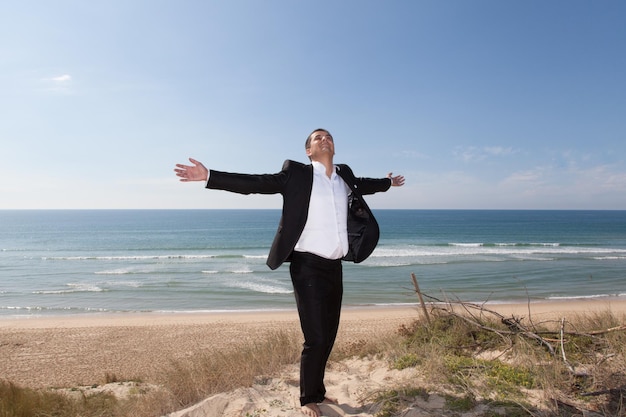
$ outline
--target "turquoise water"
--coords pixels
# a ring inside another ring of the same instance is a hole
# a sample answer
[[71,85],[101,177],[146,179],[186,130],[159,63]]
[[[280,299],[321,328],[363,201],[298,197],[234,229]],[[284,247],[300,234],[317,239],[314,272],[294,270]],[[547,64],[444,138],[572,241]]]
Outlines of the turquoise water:
[[[176,312],[293,309],[294,301],[287,265],[271,272],[264,262],[281,214],[279,210],[8,210],[0,212],[0,316],[22,316],[101,312],[132,312],[143,311]],[[345,305],[387,305],[415,303],[410,275],[415,272],[422,291],[433,297],[496,302],[589,298],[594,297],[626,297],[626,211],[508,211],[470,210],[374,210],[381,227],[381,239],[375,253],[361,265],[344,263]]]

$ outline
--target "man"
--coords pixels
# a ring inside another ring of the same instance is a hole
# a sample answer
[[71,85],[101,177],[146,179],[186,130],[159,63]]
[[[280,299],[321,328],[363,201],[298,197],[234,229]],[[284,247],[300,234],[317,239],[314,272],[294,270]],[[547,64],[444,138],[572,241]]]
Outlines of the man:
[[287,159],[279,173],[256,175],[231,173],[209,170],[200,162],[190,158],[192,165],[177,164],[175,171],[182,181],[206,181],[206,188],[223,190],[240,193],[283,194],[282,216],[267,261],[269,268],[276,269],[285,261],[290,262],[290,272],[304,340],[300,372],[300,400],[303,414],[312,417],[320,417],[321,413],[318,404],[335,402],[327,397],[323,380],[327,361],[333,347],[338,328],[343,290],[341,260],[360,262],[367,258],[375,248],[379,235],[378,225],[362,196],[388,190],[392,186],[403,186],[405,177],[388,174],[386,178],[356,178],[347,165],[334,165],[335,150],[333,137],[326,129],[315,129],[306,140],[305,149],[311,163],[307,165]]

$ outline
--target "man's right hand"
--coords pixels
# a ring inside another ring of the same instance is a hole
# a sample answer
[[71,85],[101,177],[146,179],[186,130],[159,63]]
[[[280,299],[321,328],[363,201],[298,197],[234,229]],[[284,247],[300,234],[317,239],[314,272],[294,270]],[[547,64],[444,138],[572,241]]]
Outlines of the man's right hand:
[[176,164],[176,168],[174,169],[181,182],[198,181],[207,181],[208,177],[208,169],[200,162],[192,158],[189,158],[189,161],[194,165],[190,166],[191,165]]

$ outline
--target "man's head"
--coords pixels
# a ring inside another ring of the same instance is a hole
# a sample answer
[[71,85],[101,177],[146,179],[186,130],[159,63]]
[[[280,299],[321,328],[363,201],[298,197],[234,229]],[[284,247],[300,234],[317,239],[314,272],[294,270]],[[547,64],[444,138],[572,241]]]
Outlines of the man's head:
[[305,147],[306,153],[310,160],[318,160],[322,157],[334,156],[335,152],[334,145],[334,141],[332,136],[326,129],[315,129],[308,137],[305,143]]

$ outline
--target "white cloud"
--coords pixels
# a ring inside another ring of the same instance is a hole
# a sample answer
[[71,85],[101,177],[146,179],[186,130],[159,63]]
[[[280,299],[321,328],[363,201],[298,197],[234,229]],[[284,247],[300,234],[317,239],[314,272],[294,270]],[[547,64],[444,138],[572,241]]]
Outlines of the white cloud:
[[496,156],[503,155],[508,155],[515,154],[516,152],[513,148],[509,147],[506,148],[498,146],[494,146],[496,147],[487,147],[483,148],[485,152],[485,153]]
[[66,83],[70,81],[71,81],[72,77],[68,74],[64,74],[62,75],[50,78],[51,81],[59,83]]
[[57,76],[47,77],[40,80],[44,85],[44,90],[57,93],[70,93],[71,91],[73,77],[69,74],[62,74]]
[[403,150],[398,153],[394,153],[395,156],[397,156],[410,159],[426,159],[430,158],[425,154],[414,150]]
[[473,162],[483,160],[485,157],[485,155],[481,154],[479,148],[473,147],[457,147],[454,151],[455,157],[459,158],[465,162]]
[[545,173],[545,170],[541,168],[537,168],[535,169],[515,172],[510,175],[503,180],[501,184],[509,185],[523,183],[537,183],[542,182],[543,177]]
[[454,156],[466,162],[477,162],[482,161],[490,157],[506,156],[516,154],[518,151],[510,147],[494,146],[477,147],[473,146],[467,147],[457,147],[454,151]]
[[626,172],[621,171],[617,168],[609,165],[600,165],[594,167],[573,171],[572,174],[576,180],[576,186],[580,188],[584,188],[592,192],[598,192],[601,190],[606,192],[623,193],[626,189]]

